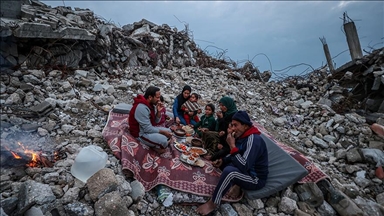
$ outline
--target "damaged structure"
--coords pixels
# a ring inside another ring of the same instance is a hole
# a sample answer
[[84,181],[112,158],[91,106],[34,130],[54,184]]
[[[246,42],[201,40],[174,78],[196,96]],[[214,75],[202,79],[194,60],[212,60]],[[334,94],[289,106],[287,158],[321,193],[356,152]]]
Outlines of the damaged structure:
[[126,67],[142,66],[147,67],[157,67],[170,69],[189,66],[212,67],[223,69],[230,69],[233,62],[218,58],[218,59],[212,57],[199,48],[189,36],[188,30],[179,31],[164,24],[160,26],[144,19],[139,22],[118,27],[111,23],[106,22],[87,9],[72,8],[61,6],[52,8],[39,1],[32,0],[28,1],[14,0],[2,2],[1,13],[1,27],[0,31],[1,41],[1,55],[0,63],[2,68],[17,69],[24,65],[30,68],[88,69],[92,68],[98,73],[106,71],[111,74],[117,75]]
[[345,13],[343,14],[344,20],[344,29],[351,57],[351,61],[334,70],[328,80],[336,82],[347,91],[343,91],[344,95],[339,97],[340,101],[334,105],[336,111],[347,107],[360,109],[361,108],[366,111],[384,113],[384,49],[375,50],[367,55],[363,56],[361,47],[355,25],[352,19]]

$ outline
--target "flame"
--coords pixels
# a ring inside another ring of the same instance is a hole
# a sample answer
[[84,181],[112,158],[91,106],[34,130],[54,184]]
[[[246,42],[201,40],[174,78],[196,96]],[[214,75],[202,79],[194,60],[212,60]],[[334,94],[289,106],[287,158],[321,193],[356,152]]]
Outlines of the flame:
[[20,159],[23,158],[16,153],[9,149],[8,147],[4,146],[13,156],[15,159]]
[[26,154],[30,154],[32,158],[30,162],[27,165],[31,167],[35,167],[38,166],[40,159],[40,158],[39,154],[33,151],[29,150],[25,150],[24,153]]
[[[27,165],[27,166],[32,167],[37,167],[39,165],[40,159],[39,153],[32,150],[26,149],[24,145],[20,142],[17,142],[17,143],[21,148],[22,149],[24,154],[26,155],[30,155],[31,156],[31,160],[30,161]],[[22,157],[15,152],[11,150],[7,147],[5,146],[6,149],[12,154],[15,159],[22,159]]]

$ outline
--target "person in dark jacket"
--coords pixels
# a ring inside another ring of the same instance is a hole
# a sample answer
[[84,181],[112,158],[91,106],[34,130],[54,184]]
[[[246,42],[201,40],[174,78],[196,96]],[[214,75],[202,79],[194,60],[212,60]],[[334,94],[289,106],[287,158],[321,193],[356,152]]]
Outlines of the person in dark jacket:
[[142,143],[147,145],[159,153],[164,153],[169,144],[169,141],[172,136],[172,134],[169,128],[160,127],[156,127],[156,123],[160,123],[159,122],[162,116],[161,110],[164,108],[164,104],[160,102],[160,95],[161,97],[160,89],[154,86],[149,86],[144,95],[139,95],[134,99],[134,103],[131,110],[128,118],[129,122],[129,130],[132,136],[138,139]]
[[227,141],[230,147],[230,154],[222,159],[218,159],[212,163],[216,167],[222,167],[223,171],[211,199],[206,203],[200,206],[196,209],[197,213],[204,215],[211,213],[220,203],[223,196],[228,192],[230,188],[234,186],[240,189],[251,190],[257,190],[262,188],[265,186],[268,176],[268,154],[266,144],[262,138],[258,129],[252,125],[252,123],[248,115],[245,111],[238,111],[233,115],[231,125],[228,130]]
[[191,92],[192,91],[190,86],[189,85],[185,85],[183,88],[181,93],[175,98],[173,106],[173,114],[175,119],[174,119],[177,124],[181,124],[186,125],[186,122],[183,116],[184,115],[184,111],[181,108],[184,103],[189,99]]

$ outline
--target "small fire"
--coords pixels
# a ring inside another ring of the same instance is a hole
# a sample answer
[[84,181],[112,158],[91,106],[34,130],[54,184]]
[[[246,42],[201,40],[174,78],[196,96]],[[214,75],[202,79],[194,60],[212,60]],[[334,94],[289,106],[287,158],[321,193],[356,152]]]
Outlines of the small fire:
[[[27,166],[32,167],[36,167],[39,165],[40,159],[39,153],[32,150],[27,149],[21,142],[17,142],[17,143],[21,148],[22,149],[24,154],[31,157],[30,162],[28,162]],[[14,158],[20,160],[18,159],[23,159],[19,154],[5,146],[6,149],[12,154]]]
[[36,152],[25,148],[25,146],[20,142],[16,143],[23,149],[25,154],[27,155],[31,155],[31,160],[27,165],[27,166],[32,167],[37,167],[39,164],[40,158],[40,154]]
[[15,159],[21,159],[23,158],[16,153],[9,149],[8,147],[4,146],[10,153],[11,151],[11,153]]

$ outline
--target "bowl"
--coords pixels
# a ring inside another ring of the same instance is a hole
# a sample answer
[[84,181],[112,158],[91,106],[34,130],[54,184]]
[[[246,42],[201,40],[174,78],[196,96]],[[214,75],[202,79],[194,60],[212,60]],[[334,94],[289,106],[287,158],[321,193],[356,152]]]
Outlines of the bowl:
[[192,127],[188,126],[183,126],[182,128],[185,132],[189,134],[193,134],[194,130]]
[[186,134],[185,130],[181,129],[177,129],[174,131],[175,135],[182,137],[186,135]]
[[203,145],[203,144],[202,140],[194,138],[194,139],[191,140],[191,145],[197,147],[202,147]]

